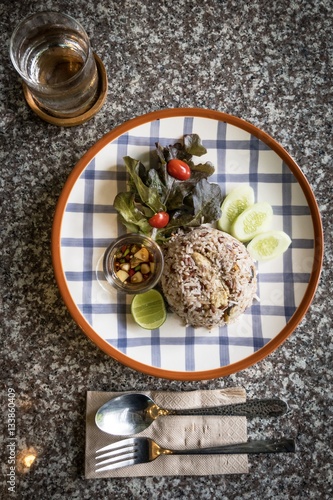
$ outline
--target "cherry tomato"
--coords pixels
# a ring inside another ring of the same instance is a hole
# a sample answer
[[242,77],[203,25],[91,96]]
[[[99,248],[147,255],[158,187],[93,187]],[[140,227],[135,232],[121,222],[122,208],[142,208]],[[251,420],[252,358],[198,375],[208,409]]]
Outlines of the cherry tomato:
[[169,220],[169,214],[166,212],[162,211],[157,213],[148,220],[149,223],[152,227],[157,228],[163,228],[168,224]]
[[167,172],[173,177],[178,180],[187,180],[189,179],[191,175],[191,171],[189,166],[183,161],[175,158],[170,160],[167,164]]

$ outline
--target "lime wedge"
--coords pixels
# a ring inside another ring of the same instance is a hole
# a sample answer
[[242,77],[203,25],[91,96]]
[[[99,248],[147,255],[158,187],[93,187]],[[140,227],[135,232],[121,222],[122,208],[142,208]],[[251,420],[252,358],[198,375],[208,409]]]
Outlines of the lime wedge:
[[253,259],[257,261],[265,261],[273,259],[283,254],[291,244],[291,239],[286,233],[282,231],[272,230],[260,234],[254,237],[251,242],[247,245],[247,249]]
[[246,242],[250,240],[259,233],[269,230],[272,222],[273,212],[271,205],[266,202],[258,202],[249,207],[238,216],[231,228],[231,234],[237,239],[242,242]]
[[222,213],[221,217],[217,223],[217,228],[225,232],[230,233],[232,225],[236,219],[245,209],[254,204],[254,190],[248,185],[240,185],[232,190],[226,197],[223,202],[221,206]]
[[143,328],[151,330],[158,328],[165,322],[167,314],[163,297],[156,289],[152,289],[144,293],[135,295],[131,304],[131,311],[133,318],[137,324]]

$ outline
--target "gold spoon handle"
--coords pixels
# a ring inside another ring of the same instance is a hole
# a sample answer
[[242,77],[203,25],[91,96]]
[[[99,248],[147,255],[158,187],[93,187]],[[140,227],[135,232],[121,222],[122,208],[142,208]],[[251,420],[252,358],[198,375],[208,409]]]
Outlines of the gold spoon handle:
[[180,415],[184,416],[189,415],[214,415],[237,416],[245,416],[249,418],[258,416],[263,417],[277,417],[283,415],[288,409],[288,405],[283,401],[279,399],[264,399],[262,400],[253,400],[242,403],[212,407],[179,410],[167,410],[167,415]]

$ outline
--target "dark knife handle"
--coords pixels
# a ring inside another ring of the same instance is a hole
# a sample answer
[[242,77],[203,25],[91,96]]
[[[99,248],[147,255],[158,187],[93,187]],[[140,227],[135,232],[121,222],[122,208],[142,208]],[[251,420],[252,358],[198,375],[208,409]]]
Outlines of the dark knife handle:
[[227,445],[223,445],[218,447],[201,448],[184,450],[172,450],[172,454],[182,455],[203,454],[246,454],[269,453],[291,453],[295,452],[295,443],[294,439],[282,439],[280,440],[255,440],[243,443],[239,443]]

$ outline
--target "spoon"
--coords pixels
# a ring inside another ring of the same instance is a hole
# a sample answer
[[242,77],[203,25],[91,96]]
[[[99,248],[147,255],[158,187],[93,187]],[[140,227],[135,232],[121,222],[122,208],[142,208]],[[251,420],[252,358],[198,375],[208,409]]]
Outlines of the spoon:
[[288,407],[284,401],[277,399],[254,400],[242,403],[212,407],[178,410],[165,409],[161,408],[148,396],[144,394],[131,393],[118,396],[110,400],[98,409],[95,416],[95,423],[99,429],[109,434],[126,436],[141,432],[150,426],[154,420],[161,416],[176,415],[217,415],[240,416],[252,417],[259,416],[267,417],[274,416],[279,416],[283,414],[287,411]]

